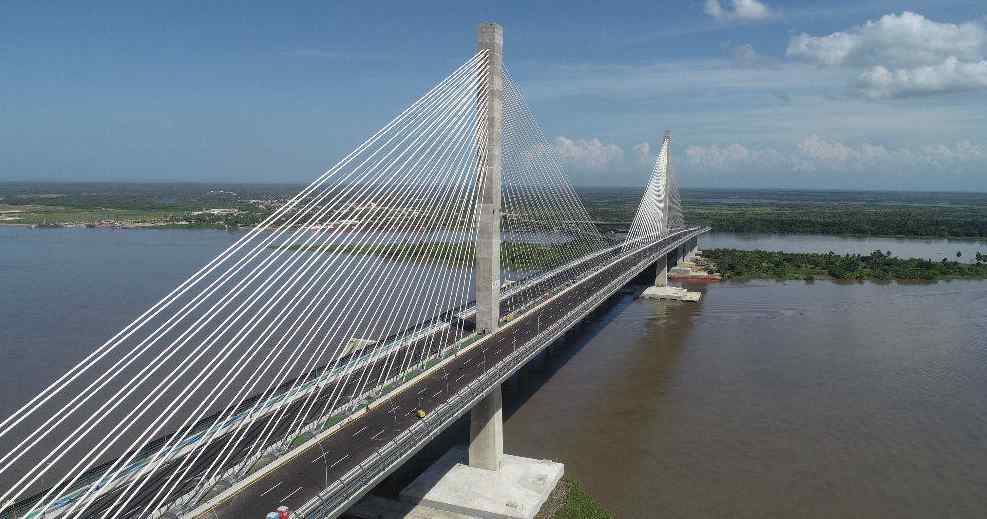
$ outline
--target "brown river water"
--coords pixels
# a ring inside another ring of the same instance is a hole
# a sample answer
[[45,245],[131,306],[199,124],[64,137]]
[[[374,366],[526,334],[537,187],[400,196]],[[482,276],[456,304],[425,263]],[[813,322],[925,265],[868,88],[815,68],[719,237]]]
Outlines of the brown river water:
[[593,496],[619,517],[984,517],[987,512],[987,303],[987,282],[945,282],[925,285],[744,282],[709,285],[700,304],[660,303],[626,297],[537,369],[506,390],[515,408],[504,426],[507,452],[564,461],[567,474],[583,482]]
[[[958,281],[923,284],[834,283],[726,282],[707,286],[700,304],[656,303],[625,295],[505,387],[505,442],[508,453],[557,460],[617,517],[984,517],[987,508],[987,282]],[[6,415],[238,237],[209,231],[105,231],[0,229],[0,414]]]

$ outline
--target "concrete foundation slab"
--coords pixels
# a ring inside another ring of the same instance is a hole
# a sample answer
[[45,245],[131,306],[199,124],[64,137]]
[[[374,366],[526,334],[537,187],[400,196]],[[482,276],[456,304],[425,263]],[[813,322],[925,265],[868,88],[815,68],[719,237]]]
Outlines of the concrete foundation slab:
[[470,467],[465,464],[467,454],[465,449],[453,448],[401,492],[401,501],[447,512],[462,514],[468,517],[487,519],[532,519],[538,512],[564,474],[564,465],[548,460],[537,460],[508,455],[504,455],[502,467],[498,472]]
[[696,302],[700,301],[701,296],[701,292],[692,292],[682,288],[667,286],[669,287],[649,287],[642,292],[642,297],[649,299],[662,300],[676,300],[681,301]]

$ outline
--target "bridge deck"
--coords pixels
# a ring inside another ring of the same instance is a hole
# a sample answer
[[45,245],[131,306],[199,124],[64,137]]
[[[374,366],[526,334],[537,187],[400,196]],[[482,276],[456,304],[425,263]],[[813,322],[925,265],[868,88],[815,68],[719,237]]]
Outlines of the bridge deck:
[[[364,492],[469,408],[465,407],[441,414],[437,411],[472,394],[478,400],[492,385],[478,391],[474,386],[493,375],[505,378],[639,273],[658,257],[703,231],[687,228],[661,241],[625,255],[530,309],[492,335],[484,338],[434,368],[417,380],[397,390],[327,437],[316,441],[304,451],[294,453],[292,459],[265,473],[221,502],[198,509],[213,517],[234,518],[256,516],[284,504],[292,508],[319,509],[319,516],[334,509],[338,513],[363,493],[345,493],[347,479],[357,482]],[[402,445],[401,461],[375,455],[389,446]],[[510,369],[491,374],[513,357],[519,359]],[[420,408],[429,411],[429,416],[421,420],[414,412]],[[312,497],[327,486],[330,490],[317,497]],[[404,450],[406,443],[418,444]]]

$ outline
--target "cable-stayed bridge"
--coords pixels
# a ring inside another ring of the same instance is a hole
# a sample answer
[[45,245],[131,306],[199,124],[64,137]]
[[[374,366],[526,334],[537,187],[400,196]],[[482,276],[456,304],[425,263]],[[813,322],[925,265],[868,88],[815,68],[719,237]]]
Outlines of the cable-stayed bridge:
[[561,162],[502,62],[501,27],[484,23],[477,52],[329,170],[0,423],[0,518],[190,517],[258,517],[282,503],[294,508],[296,517],[335,517],[465,412],[471,411],[470,465],[497,470],[503,452],[499,384],[638,275],[656,268],[660,279],[668,264],[692,252],[703,229],[684,224],[667,133],[629,232],[619,237],[600,232],[567,180]]

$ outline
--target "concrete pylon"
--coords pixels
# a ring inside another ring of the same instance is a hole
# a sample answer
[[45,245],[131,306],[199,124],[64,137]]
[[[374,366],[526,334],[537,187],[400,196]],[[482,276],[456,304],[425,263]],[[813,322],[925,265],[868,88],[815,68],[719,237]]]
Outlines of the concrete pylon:
[[[479,50],[487,50],[486,60],[488,88],[486,94],[486,136],[485,160],[482,169],[481,201],[476,248],[475,276],[477,308],[477,331],[482,334],[492,334],[499,328],[500,312],[500,267],[502,174],[503,74],[503,28],[494,22],[479,25]],[[497,471],[501,468],[503,461],[503,426],[501,389],[498,385],[470,411],[470,438],[468,460],[471,467]]]
[[482,333],[493,333],[498,327],[499,319],[502,170],[501,157],[502,153],[503,93],[502,58],[503,35],[501,26],[491,23],[484,23],[479,26],[479,49],[487,51],[487,68],[488,86],[486,104],[486,136],[485,161],[482,167],[481,199],[477,238],[475,267],[477,304],[477,329]]

